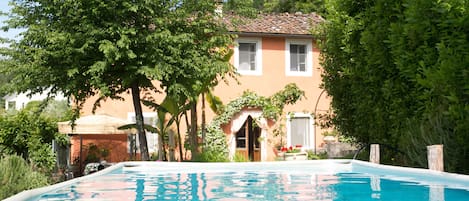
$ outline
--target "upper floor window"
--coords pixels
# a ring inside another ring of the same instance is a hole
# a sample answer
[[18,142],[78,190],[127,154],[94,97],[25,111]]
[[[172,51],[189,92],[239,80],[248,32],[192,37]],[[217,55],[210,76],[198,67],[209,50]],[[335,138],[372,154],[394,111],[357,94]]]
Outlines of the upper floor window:
[[285,56],[286,64],[286,76],[312,76],[312,44],[311,40],[291,40],[287,39],[286,44],[286,58]]
[[262,52],[261,47],[262,47],[260,39],[252,38],[237,39],[237,46],[235,47],[235,51],[234,64],[237,69],[237,72],[243,75],[262,75]]

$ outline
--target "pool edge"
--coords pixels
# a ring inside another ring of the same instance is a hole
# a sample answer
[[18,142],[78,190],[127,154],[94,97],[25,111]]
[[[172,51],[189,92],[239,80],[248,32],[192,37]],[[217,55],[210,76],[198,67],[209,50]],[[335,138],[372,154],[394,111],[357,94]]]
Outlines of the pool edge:
[[392,174],[396,174],[411,180],[413,179],[417,181],[419,180],[432,181],[434,182],[431,184],[443,185],[449,183],[455,184],[452,187],[458,188],[469,189],[469,175],[437,171],[428,169],[397,166],[388,165],[371,163],[366,161],[354,160],[351,161],[352,167],[352,171],[360,172],[364,172],[368,173],[385,175],[390,173]]
[[83,180],[101,175],[111,172],[122,167],[123,167],[126,162],[122,163],[119,163],[109,167],[97,172],[85,176],[79,177],[73,179],[58,183],[47,186],[37,188],[23,191],[16,194],[3,200],[4,201],[29,201],[33,198],[38,195],[40,195],[53,190],[64,187]]

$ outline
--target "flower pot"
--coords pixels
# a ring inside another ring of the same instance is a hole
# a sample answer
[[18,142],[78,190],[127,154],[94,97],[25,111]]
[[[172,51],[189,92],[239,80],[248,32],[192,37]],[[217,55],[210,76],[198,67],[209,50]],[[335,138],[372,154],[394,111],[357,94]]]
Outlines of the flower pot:
[[335,141],[335,137],[333,136],[324,136],[323,140],[324,140],[325,143],[330,143]]
[[285,161],[302,160],[306,160],[308,159],[307,154],[306,152],[300,152],[298,153],[284,153],[284,159]]

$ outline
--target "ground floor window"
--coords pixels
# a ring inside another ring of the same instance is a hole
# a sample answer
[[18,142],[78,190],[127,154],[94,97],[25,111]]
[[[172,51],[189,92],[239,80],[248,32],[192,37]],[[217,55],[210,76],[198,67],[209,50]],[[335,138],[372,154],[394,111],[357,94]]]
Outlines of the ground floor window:
[[309,149],[313,149],[315,146],[315,137],[313,128],[314,124],[313,118],[310,114],[302,113],[295,113],[292,115],[288,115],[286,124],[287,130],[287,146],[294,146],[299,145],[305,148]]
[[16,101],[8,101],[6,105],[6,108],[4,109],[9,110],[10,109],[11,110],[15,110],[16,108]]
[[[154,153],[158,151],[158,135],[157,133],[153,133],[146,131],[146,135],[148,148],[149,153]],[[137,135],[138,134],[132,134],[129,138],[128,144],[129,149],[129,153],[133,153],[135,151],[136,153],[140,153],[139,139]],[[143,113],[144,120],[144,124],[150,125],[156,127],[157,119],[157,113]],[[128,116],[128,120],[135,123],[136,122],[135,117],[135,113],[129,111]]]

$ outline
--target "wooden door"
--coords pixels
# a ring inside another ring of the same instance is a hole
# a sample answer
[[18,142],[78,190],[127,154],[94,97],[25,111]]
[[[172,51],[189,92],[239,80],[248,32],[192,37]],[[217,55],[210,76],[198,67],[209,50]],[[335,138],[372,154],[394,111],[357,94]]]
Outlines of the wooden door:
[[261,129],[255,122],[250,115],[236,134],[236,145],[237,149],[236,152],[250,161],[260,161],[261,156],[260,155],[260,148],[259,138],[261,133]]

